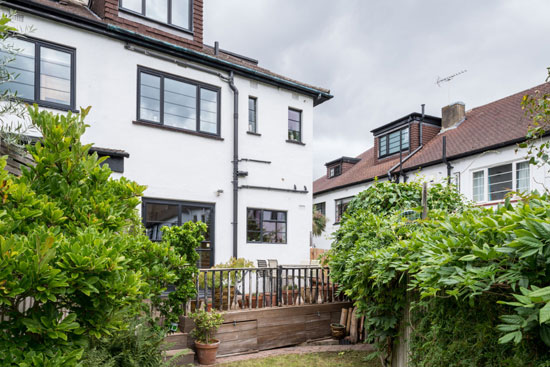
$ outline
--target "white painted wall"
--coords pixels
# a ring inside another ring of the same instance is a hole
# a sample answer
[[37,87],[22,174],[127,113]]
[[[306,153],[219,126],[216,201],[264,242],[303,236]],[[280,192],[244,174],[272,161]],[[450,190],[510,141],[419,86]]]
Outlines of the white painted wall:
[[[460,191],[467,200],[473,200],[473,172],[492,167],[510,163],[524,162],[527,153],[525,149],[521,149],[516,153],[516,145],[489,151],[457,160],[450,161],[453,167],[452,174],[460,172]],[[354,186],[316,195],[313,199],[314,204],[326,202],[326,214],[328,218],[326,230],[320,237],[314,237],[313,242],[316,248],[330,249],[332,241],[332,234],[340,227],[334,224],[335,210],[335,200],[356,195],[369,187],[373,182]],[[409,180],[413,180],[433,182],[446,182],[447,176],[446,166],[442,163],[413,172],[407,172]],[[545,187],[550,189],[550,167],[537,167],[530,165],[530,190],[537,190],[541,193],[545,191]],[[499,201],[482,201],[477,205],[494,206],[498,205]],[[487,184],[485,185],[485,193],[487,198]]]
[[[90,126],[83,139],[100,147],[126,150],[131,155],[125,162],[124,176],[148,186],[144,196],[151,198],[210,203],[215,204],[215,263],[226,262],[232,254],[232,182],[233,126],[233,94],[227,83],[215,76],[127,50],[122,42],[25,14],[23,22],[17,26],[33,25],[36,30],[31,36],[40,39],[76,48],[76,106],[93,106],[87,120]],[[310,193],[305,194],[252,190],[239,190],[239,256],[254,261],[258,259],[277,259],[280,264],[296,264],[309,259],[309,242],[311,227],[311,206],[313,115],[313,100],[307,97],[238,77],[235,82],[240,92],[239,116],[240,157],[272,161],[269,165],[254,163],[242,163],[240,169],[249,173],[239,184],[303,189],[305,185]],[[221,87],[221,141],[186,134],[133,124],[137,117],[137,70],[139,65]],[[246,207],[288,211],[287,245],[246,244]],[[287,116],[289,106],[302,110],[302,129],[304,146],[286,143],[288,124]],[[248,95],[258,97],[258,136],[248,135]],[[224,190],[220,196],[216,195],[217,190]]]

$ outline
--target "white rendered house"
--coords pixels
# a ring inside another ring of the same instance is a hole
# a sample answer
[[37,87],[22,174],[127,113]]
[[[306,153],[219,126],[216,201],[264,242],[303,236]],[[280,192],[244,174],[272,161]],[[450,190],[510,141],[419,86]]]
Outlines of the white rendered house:
[[332,242],[331,234],[339,228],[338,222],[348,203],[353,197],[367,188],[377,179],[383,181],[389,178],[399,181],[414,180],[423,180],[431,182],[452,182],[466,198],[481,206],[495,206],[502,202],[510,191],[521,192],[536,190],[541,192],[550,187],[549,167],[538,167],[527,164],[525,149],[518,149],[517,144],[524,141],[530,122],[521,107],[521,101],[524,95],[532,95],[537,91],[550,92],[550,82],[467,111],[464,104],[460,102],[442,108],[442,118],[416,113],[411,114],[373,130],[375,145],[355,158],[343,157],[327,163],[327,174],[314,182],[314,207],[326,214],[328,219],[326,231],[319,237],[313,237],[314,247],[329,249]]
[[6,1],[1,6],[18,11],[13,25],[22,28],[32,25],[35,30],[25,37],[12,38],[23,51],[9,67],[20,76],[13,82],[2,86],[18,93],[26,101],[60,113],[92,105],[87,121],[90,126],[85,136],[86,142],[94,143],[97,154],[110,156],[108,163],[113,170],[147,187],[142,204],[141,213],[150,238],[159,241],[161,226],[201,220],[209,225],[208,237],[199,250],[201,255],[200,265],[206,267],[226,261],[233,256],[255,261],[259,259],[277,259],[280,264],[296,264],[309,259],[309,244],[311,223],[313,111],[315,106],[332,98],[328,90],[301,83],[261,68],[256,60],[203,44],[203,0],[111,0],[69,1],[34,0],[30,1]]

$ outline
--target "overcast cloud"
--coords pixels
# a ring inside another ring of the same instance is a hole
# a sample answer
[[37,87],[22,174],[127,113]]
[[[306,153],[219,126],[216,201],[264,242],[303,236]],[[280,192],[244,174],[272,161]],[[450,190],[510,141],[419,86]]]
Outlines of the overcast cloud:
[[[384,1],[358,0],[205,0],[205,41],[210,44],[219,41],[220,47],[258,59],[261,66],[304,82],[330,89],[335,98],[314,109],[314,178],[325,174],[324,163],[341,156],[356,156],[373,145],[371,129],[413,112],[420,112],[420,104],[426,103],[426,114],[441,116],[441,106],[459,100],[465,102],[467,110],[542,83],[546,76],[546,67],[550,66],[550,47],[547,42],[550,31],[550,2],[546,0],[531,1],[493,0],[406,0]],[[464,69],[469,70],[441,88],[436,85],[437,76],[444,77]]]

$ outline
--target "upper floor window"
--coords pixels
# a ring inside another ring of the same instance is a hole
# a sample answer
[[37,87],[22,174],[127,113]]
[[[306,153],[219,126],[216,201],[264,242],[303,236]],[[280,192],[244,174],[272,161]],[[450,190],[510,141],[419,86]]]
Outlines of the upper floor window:
[[253,133],[257,133],[257,98],[249,96],[248,103],[248,131]]
[[341,175],[341,171],[342,167],[340,164],[329,168],[328,177],[331,178]]
[[352,201],[353,197],[349,197],[347,198],[339,199],[335,200],[335,223],[339,223],[341,221],[342,217],[346,210],[348,205]]
[[178,77],[140,68],[138,75],[138,108],[139,114],[137,120],[155,123],[180,129],[215,135],[220,135],[219,107],[219,88]]
[[155,21],[167,24],[187,30],[191,30],[192,26],[192,0],[120,0],[120,8],[148,18]]
[[284,211],[279,211],[260,209],[253,209],[249,208],[247,211],[247,242],[276,243],[287,244],[287,213]]
[[288,113],[288,140],[293,141],[302,142],[302,112],[291,108],[289,108]]
[[409,147],[409,127],[392,132],[386,135],[379,137],[379,157],[383,157],[397,153],[401,150],[407,150]]
[[14,51],[18,51],[15,58],[4,49],[0,49],[1,57],[7,64],[7,70],[10,74],[9,81],[0,84],[0,92],[9,94],[30,103],[36,103],[45,107],[65,109],[73,109],[75,104],[75,87],[74,83],[75,77],[75,50],[71,48],[36,40],[28,39],[11,38],[8,43],[12,43]]
[[517,163],[511,163],[488,168],[473,172],[473,201],[492,201],[504,199],[505,195],[512,191],[525,192],[530,190],[530,170],[528,162],[521,162]]
[[326,203],[324,202],[320,202],[322,203],[316,203],[313,205],[315,212],[318,212],[322,214],[323,216],[326,215]]

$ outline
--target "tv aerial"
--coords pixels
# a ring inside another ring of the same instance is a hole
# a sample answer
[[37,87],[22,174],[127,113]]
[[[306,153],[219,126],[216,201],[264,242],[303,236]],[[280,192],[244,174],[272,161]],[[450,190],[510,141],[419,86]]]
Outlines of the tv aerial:
[[441,84],[448,83],[448,103],[452,103],[450,101],[450,82],[456,77],[467,72],[467,70],[465,69],[451,75],[444,77],[443,78],[438,76],[436,82],[437,86],[441,88]]
[[459,75],[463,74],[467,72],[466,68],[465,70],[460,71],[449,76],[442,78],[438,76],[437,79],[436,84],[439,86],[437,87],[441,87],[441,84],[448,82],[449,82],[454,78]]

